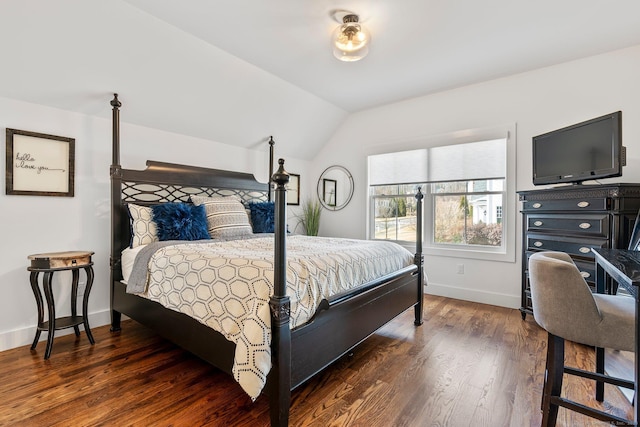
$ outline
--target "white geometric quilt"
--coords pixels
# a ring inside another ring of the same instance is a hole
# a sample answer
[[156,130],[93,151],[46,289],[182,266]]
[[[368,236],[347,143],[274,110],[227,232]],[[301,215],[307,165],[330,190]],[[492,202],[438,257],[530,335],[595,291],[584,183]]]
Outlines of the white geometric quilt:
[[[236,344],[233,372],[236,380],[253,400],[257,399],[264,385],[271,366],[270,342],[271,338],[269,299],[273,293],[274,249],[274,236],[240,240],[182,243],[159,248],[151,257],[148,264],[148,282],[146,291],[139,294],[168,308],[188,315],[219,332]],[[414,262],[412,253],[392,242],[299,236],[287,236],[287,292],[291,305],[291,328],[304,324],[311,318],[322,300],[410,265]]]

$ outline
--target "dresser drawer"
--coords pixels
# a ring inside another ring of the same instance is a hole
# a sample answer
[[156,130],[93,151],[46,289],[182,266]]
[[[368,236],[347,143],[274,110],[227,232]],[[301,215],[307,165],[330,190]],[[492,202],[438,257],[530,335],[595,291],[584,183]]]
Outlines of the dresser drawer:
[[[596,271],[595,262],[592,262],[574,259],[573,261],[592,292],[596,292]],[[527,259],[527,271],[525,271],[525,278],[524,291],[526,296],[527,302],[523,306],[527,308],[531,309],[530,296],[531,292],[530,285],[528,267],[528,258],[535,252],[528,252],[526,257]]]
[[584,239],[558,236],[535,234],[529,234],[526,238],[526,250],[535,250],[540,251],[545,250],[565,252],[569,254],[585,258],[594,259],[591,248],[604,248],[608,247],[608,239]]
[[574,260],[574,262],[578,268],[582,276],[592,288],[595,288],[596,272],[595,262],[591,262],[578,260]]
[[[583,278],[588,282],[590,286],[595,287],[596,271],[595,262],[586,261],[577,259],[573,259],[573,261],[579,270]],[[531,251],[527,251],[525,257],[526,261],[525,268],[525,274],[528,279],[528,268],[529,260],[530,256],[536,252]],[[529,284],[527,280],[527,282],[525,290],[529,290]]]
[[607,210],[609,202],[608,198],[585,198],[581,199],[548,200],[534,201],[523,201],[523,211],[560,211],[567,210],[574,211],[577,213],[581,211],[588,211]]
[[574,234],[607,237],[609,233],[609,216],[605,214],[597,215],[598,214],[590,215],[552,214],[527,214],[526,228],[528,232],[560,232],[564,234]]
[[[595,262],[582,261],[573,259],[573,261],[592,292],[596,292],[596,271]],[[524,294],[524,298],[523,307],[532,310],[530,281],[529,277],[528,268],[525,273]],[[528,252],[527,257],[527,268],[528,266],[528,259],[533,252]]]

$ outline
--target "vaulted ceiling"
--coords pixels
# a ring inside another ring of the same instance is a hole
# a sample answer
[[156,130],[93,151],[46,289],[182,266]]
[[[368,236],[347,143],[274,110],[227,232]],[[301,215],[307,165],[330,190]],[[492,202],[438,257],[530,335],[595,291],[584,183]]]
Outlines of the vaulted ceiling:
[[[476,1],[472,0],[326,0],[242,0],[226,1],[196,0],[3,0],[0,6],[0,48],[4,58],[0,82],[0,96],[108,118],[110,93],[118,91],[123,102],[122,121],[249,148],[260,146],[269,135],[275,136],[282,154],[310,160],[349,113],[635,45],[640,44],[640,3],[636,0],[574,0],[525,2],[509,0]],[[369,55],[357,63],[342,63],[331,55],[330,36],[337,24],[332,15],[341,10],[356,12],[373,34]]]

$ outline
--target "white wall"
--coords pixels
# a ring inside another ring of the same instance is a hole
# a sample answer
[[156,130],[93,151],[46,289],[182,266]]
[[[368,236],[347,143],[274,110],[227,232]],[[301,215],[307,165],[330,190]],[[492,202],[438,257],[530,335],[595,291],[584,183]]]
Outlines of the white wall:
[[[301,174],[301,200],[315,193],[315,184],[321,172],[329,165],[338,164],[346,167],[353,175],[356,187],[353,200],[345,209],[335,212],[323,211],[320,235],[364,238],[366,227],[366,151],[379,146],[466,129],[517,123],[517,190],[531,189],[531,136],[618,110],[623,110],[623,136],[629,160],[622,178],[608,181],[640,182],[640,86],[637,81],[640,70],[640,46],[522,74],[389,105],[351,115],[312,162],[287,158],[287,171]],[[0,350],[29,344],[34,337],[37,314],[28,279],[28,254],[79,249],[94,251],[96,277],[89,305],[92,326],[108,324],[109,200],[109,165],[111,161],[111,122],[107,120],[8,99],[0,97],[0,126],[76,138],[76,197],[68,198],[0,195],[0,234],[2,238],[0,253]],[[267,177],[267,147],[251,150],[126,124],[126,103],[122,111],[122,166],[129,168],[142,168],[148,159],[251,172],[264,181]],[[515,263],[429,256],[425,260],[429,276],[427,292],[511,307],[520,307],[520,254]],[[57,306],[60,315],[69,310],[69,290],[61,273],[55,280]],[[110,94],[105,93],[104,110],[94,112],[104,118],[108,115]],[[457,263],[465,264],[465,275],[456,275]],[[516,227],[519,248],[521,222],[519,216]],[[296,221],[290,218],[292,228]]]
[[[640,73],[640,46],[630,48],[517,75],[405,101],[353,114],[347,119],[313,162],[312,176],[318,177],[324,168],[332,164],[344,165],[353,174],[356,187],[353,201],[343,211],[322,213],[320,235],[364,238],[366,231],[366,154],[384,145],[392,148],[411,140],[458,131],[517,123],[516,189],[521,190],[534,188],[532,182],[531,138],[535,135],[619,110],[623,112],[623,141],[627,148],[628,161],[621,178],[605,180],[601,182],[640,182],[640,85],[637,77]],[[516,308],[520,306],[521,264],[521,220],[519,212],[515,226],[517,255],[516,263],[454,258],[439,256],[426,256],[425,263],[429,278],[428,293]],[[459,263],[464,264],[464,275],[455,274]]]
[[[109,167],[111,163],[111,120],[73,113],[0,97],[0,126],[4,140],[4,127],[75,138],[76,156],[75,197],[10,196],[0,191],[0,234],[2,241],[0,248],[0,317],[0,351],[28,344],[33,340],[37,318],[36,303],[29,284],[28,255],[45,252],[76,250],[90,250],[95,252],[94,259],[95,279],[89,302],[90,323],[92,328],[109,323],[109,249],[110,230]],[[144,169],[147,159],[254,173],[259,181],[266,182],[268,175],[268,144],[252,150],[126,124],[127,104],[122,107],[121,149],[121,163],[125,168]],[[70,311],[70,273],[54,273],[54,292],[58,316],[68,315]],[[286,168],[297,173],[306,169],[308,162],[287,158]],[[104,110],[95,113],[110,117],[110,94],[104,93]],[[302,172],[301,186],[308,186],[310,178]],[[71,333],[72,328],[55,334]],[[1,172],[4,176],[5,164],[3,160]],[[290,220],[290,225],[295,225],[295,220]],[[41,338],[46,339],[46,332]]]

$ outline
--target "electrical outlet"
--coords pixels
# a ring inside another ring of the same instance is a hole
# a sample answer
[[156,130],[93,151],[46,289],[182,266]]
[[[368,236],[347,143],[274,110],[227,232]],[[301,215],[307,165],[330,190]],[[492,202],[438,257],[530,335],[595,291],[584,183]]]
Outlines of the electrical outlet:
[[457,274],[464,274],[464,264],[457,264]]

